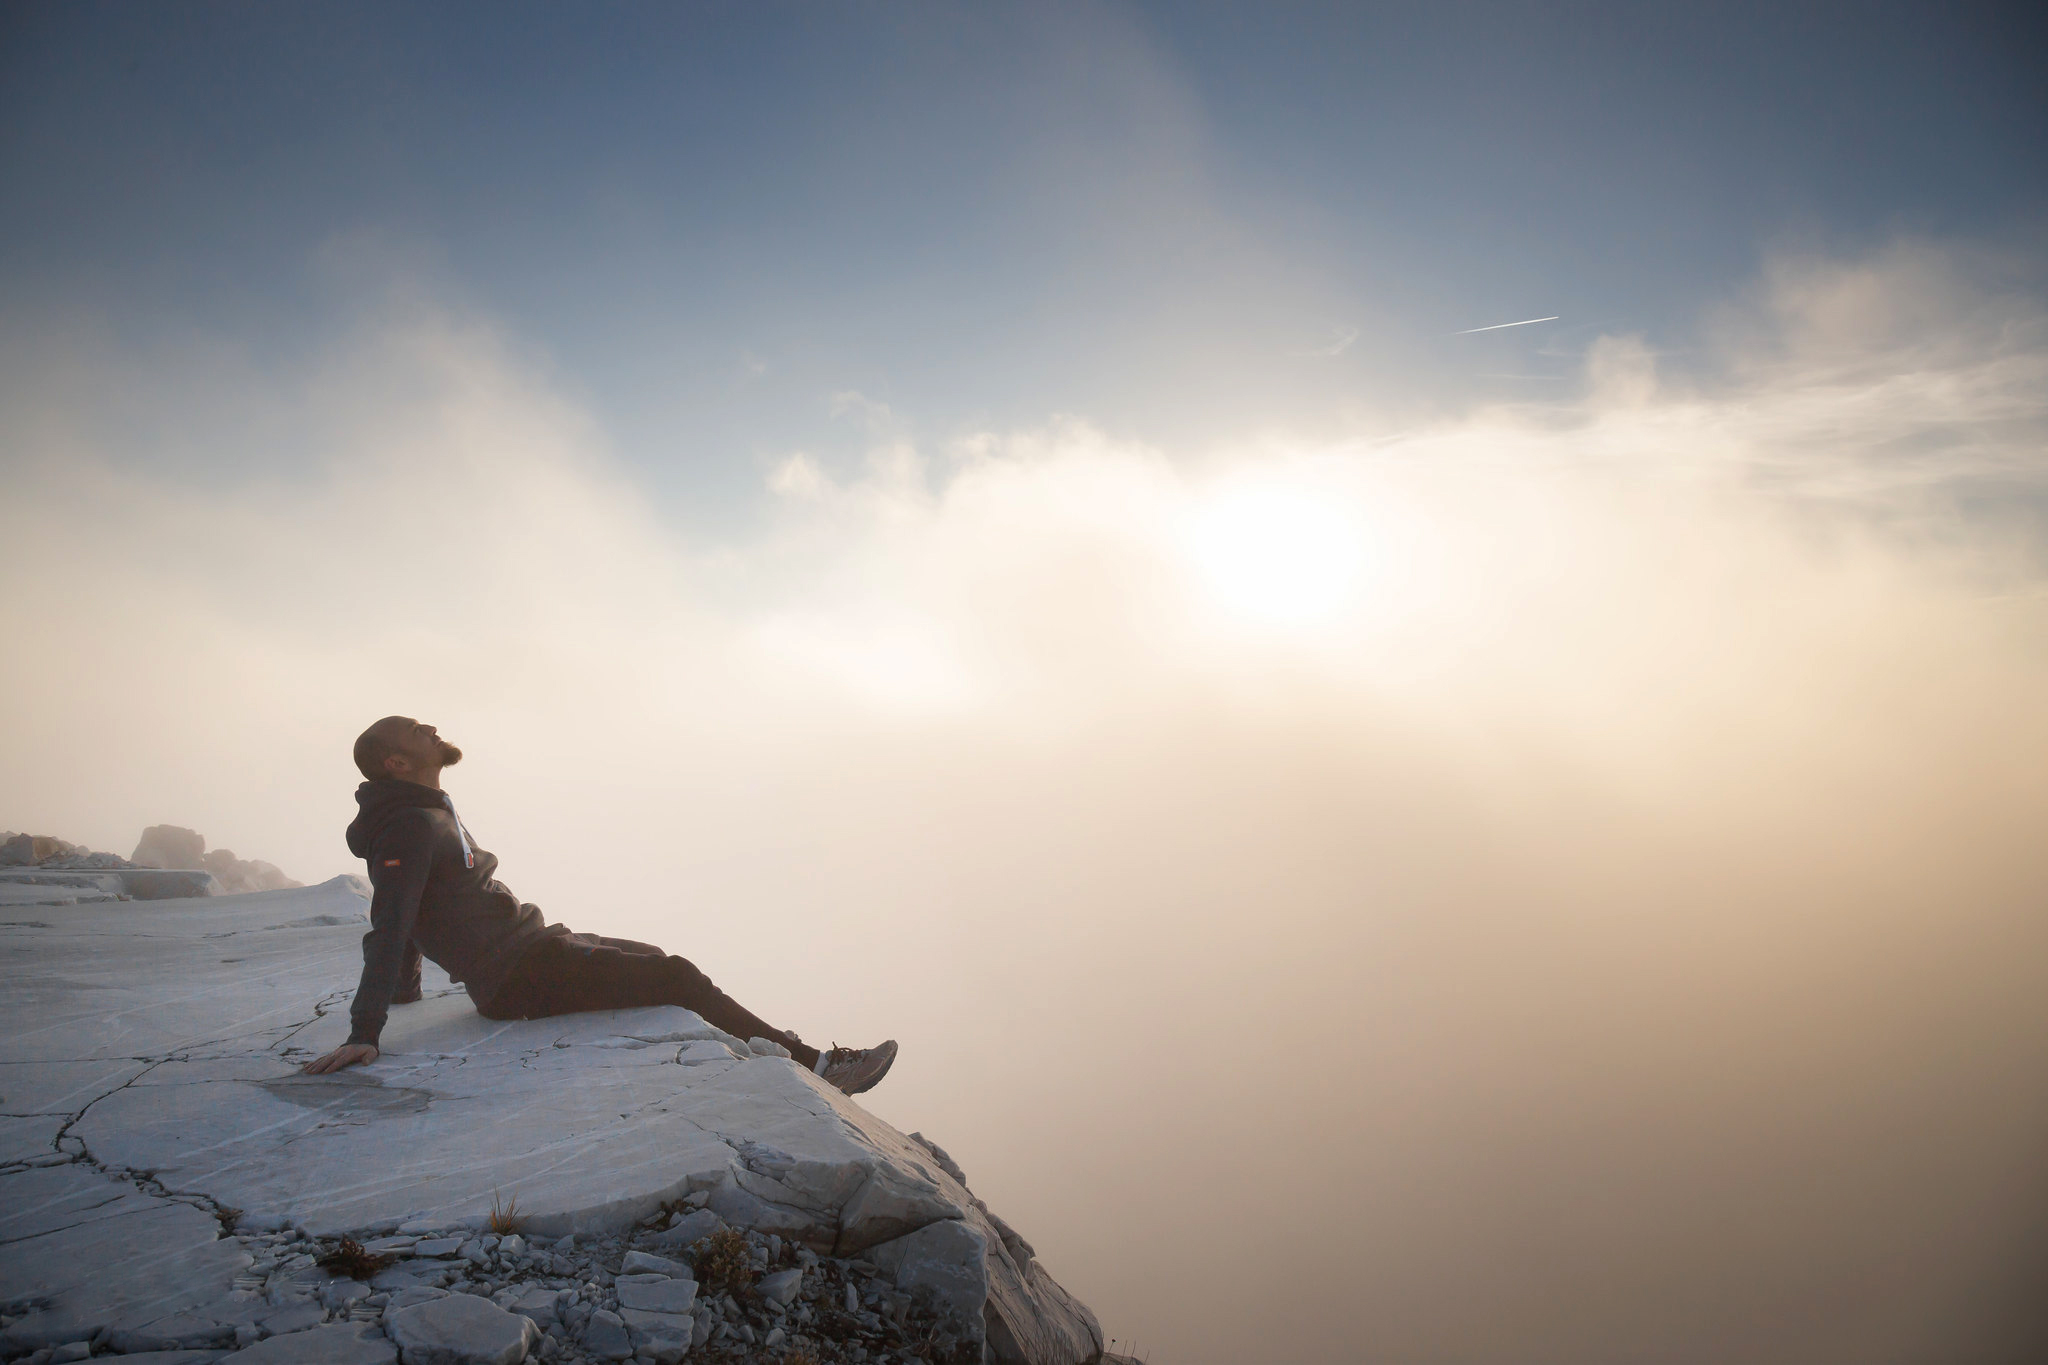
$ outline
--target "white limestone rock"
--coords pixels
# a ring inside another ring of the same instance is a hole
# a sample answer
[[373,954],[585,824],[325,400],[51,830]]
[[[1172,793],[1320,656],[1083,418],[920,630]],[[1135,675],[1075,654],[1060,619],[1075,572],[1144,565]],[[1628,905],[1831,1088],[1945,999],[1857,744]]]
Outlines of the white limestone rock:
[[762,1299],[779,1307],[787,1308],[801,1290],[803,1271],[799,1268],[792,1268],[765,1275],[755,1286],[756,1292]]
[[384,1329],[399,1351],[402,1365],[520,1365],[539,1333],[530,1319],[508,1312],[487,1301],[467,1294],[457,1294],[413,1305],[388,1316]]
[[661,1365],[672,1365],[687,1353],[693,1342],[694,1319],[692,1315],[637,1310],[622,1305],[619,1315],[630,1337],[635,1355],[650,1357]]
[[624,1255],[621,1267],[622,1275],[650,1274],[680,1279],[694,1279],[694,1272],[690,1266],[667,1258],[636,1250],[629,1250]]
[[701,1208],[685,1215],[678,1215],[667,1230],[656,1239],[664,1246],[677,1249],[686,1248],[728,1226],[724,1220],[707,1208]]
[[179,1312],[166,1315],[136,1327],[118,1328],[109,1333],[108,1344],[117,1353],[126,1354],[225,1346],[233,1343],[234,1327],[187,1312]]
[[318,1303],[310,1300],[285,1305],[256,1318],[254,1324],[270,1335],[282,1335],[302,1332],[320,1325],[324,1319],[324,1311]]
[[[528,1238],[623,1231],[678,1200],[693,1212],[643,1245],[678,1252],[727,1223],[777,1235],[806,1254],[873,1259],[905,1287],[923,1285],[952,1295],[958,1332],[1007,1363],[1082,1365],[1101,1353],[1094,1318],[1055,1284],[1017,1233],[992,1219],[943,1149],[895,1130],[791,1060],[755,1052],[684,1009],[661,1007],[515,1022],[487,1021],[431,967],[424,1001],[394,1009],[377,1064],[314,1078],[296,1067],[346,1038],[348,995],[359,973],[367,888],[352,876],[297,890],[152,904],[144,938],[133,906],[0,911],[9,992],[0,998],[0,1095],[5,1101],[0,1150],[62,1165],[0,1164],[0,1310],[21,1315],[0,1334],[0,1353],[10,1355],[189,1313],[234,1331],[242,1312],[221,1308],[251,1261],[210,1212],[237,1209],[244,1229],[296,1229],[295,1236],[413,1237],[370,1290],[416,1293],[400,1279],[441,1282],[522,1256],[481,1236],[494,1204],[515,1200]],[[563,1310],[587,1352],[614,1359],[633,1354],[635,1329],[661,1353],[693,1332],[574,1305]],[[277,1310],[313,1300],[327,1281],[306,1259],[267,1268],[254,1287]],[[674,1275],[632,1312],[687,1319],[694,1282]],[[385,1314],[389,1323],[442,1299]]]
[[618,1314],[600,1309],[593,1313],[583,1332],[582,1343],[588,1353],[601,1359],[622,1360],[634,1355],[634,1348],[626,1325]]
[[698,1287],[693,1279],[675,1279],[658,1275],[622,1275],[615,1277],[614,1288],[621,1308],[653,1313],[686,1314],[692,1311]]
[[58,1134],[69,1120],[66,1114],[0,1116],[0,1166],[24,1162],[55,1153]]
[[558,1290],[540,1287],[528,1289],[518,1295],[509,1305],[508,1310],[532,1319],[542,1330],[548,1330],[560,1321],[560,1308],[564,1296],[573,1297],[574,1290]]
[[220,1365],[396,1365],[399,1353],[392,1342],[357,1323],[337,1323],[283,1336],[274,1336],[220,1359]]
[[203,1211],[108,1177],[83,1164],[69,1164],[0,1174],[0,1311],[22,1314],[0,1334],[0,1354],[12,1355],[113,1331],[141,1328],[169,1314],[224,1297],[250,1258],[235,1241],[220,1239],[219,1223]]

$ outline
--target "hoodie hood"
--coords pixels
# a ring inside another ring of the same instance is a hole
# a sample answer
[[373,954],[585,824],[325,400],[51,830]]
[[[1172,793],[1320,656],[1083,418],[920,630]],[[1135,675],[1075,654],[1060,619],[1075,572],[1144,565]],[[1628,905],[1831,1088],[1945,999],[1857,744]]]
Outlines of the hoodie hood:
[[355,795],[361,810],[347,830],[346,840],[352,855],[366,859],[378,836],[389,821],[405,810],[417,808],[440,810],[453,815],[452,804],[444,791],[395,778],[362,782]]

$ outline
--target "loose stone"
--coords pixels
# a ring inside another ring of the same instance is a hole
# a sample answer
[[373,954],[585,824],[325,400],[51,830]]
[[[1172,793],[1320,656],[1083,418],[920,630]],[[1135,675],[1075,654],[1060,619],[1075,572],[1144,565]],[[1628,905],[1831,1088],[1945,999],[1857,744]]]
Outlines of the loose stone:
[[690,1267],[674,1260],[637,1250],[630,1250],[625,1253],[621,1272],[627,1274],[650,1273],[664,1275],[672,1278],[693,1279],[695,1274]]
[[582,1336],[584,1348],[592,1355],[606,1360],[624,1360],[634,1353],[632,1342],[623,1321],[619,1315],[608,1310],[599,1309],[591,1314]]
[[800,1267],[775,1272],[762,1278],[756,1286],[757,1291],[764,1300],[785,1308],[794,1301],[800,1291],[804,1272]]

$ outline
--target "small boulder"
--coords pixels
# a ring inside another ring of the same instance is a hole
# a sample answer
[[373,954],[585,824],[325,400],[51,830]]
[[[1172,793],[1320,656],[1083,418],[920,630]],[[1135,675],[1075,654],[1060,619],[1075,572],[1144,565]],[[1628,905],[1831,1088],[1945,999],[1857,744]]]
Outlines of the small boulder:
[[620,1316],[628,1330],[636,1355],[650,1357],[659,1365],[673,1365],[689,1351],[693,1340],[694,1320],[690,1314],[673,1314],[621,1308]]
[[465,1293],[412,1305],[387,1317],[384,1328],[401,1353],[405,1365],[520,1365],[539,1332],[531,1320],[508,1312],[485,1300]]
[[672,1278],[693,1279],[695,1274],[690,1267],[678,1261],[636,1250],[628,1250],[625,1254],[621,1268],[623,1274],[657,1274]]
[[617,1278],[614,1285],[621,1308],[653,1313],[686,1314],[692,1311],[698,1287],[694,1279],[675,1279],[651,1275],[621,1276]]
[[532,1287],[519,1293],[508,1310],[532,1319],[544,1329],[556,1324],[559,1318],[559,1308],[563,1295],[573,1296],[574,1290],[555,1290],[542,1287]]
[[728,1225],[717,1213],[701,1208],[677,1218],[667,1231],[652,1239],[656,1245],[666,1248],[680,1249],[689,1247],[698,1241],[724,1229]]
[[622,1360],[634,1355],[634,1346],[625,1324],[620,1315],[607,1310],[600,1309],[592,1313],[582,1333],[582,1345],[587,1353],[601,1359]]
[[800,1291],[803,1273],[801,1268],[792,1268],[775,1272],[765,1276],[758,1282],[756,1289],[761,1298],[785,1309],[794,1301]]
[[153,825],[145,829],[129,860],[144,868],[202,870],[204,866],[205,839],[194,830],[168,825]]

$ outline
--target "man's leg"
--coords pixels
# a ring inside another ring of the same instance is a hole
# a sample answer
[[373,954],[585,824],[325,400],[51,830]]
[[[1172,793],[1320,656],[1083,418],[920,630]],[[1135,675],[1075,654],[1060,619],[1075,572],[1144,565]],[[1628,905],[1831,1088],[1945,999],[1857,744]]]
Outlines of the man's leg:
[[577,935],[540,940],[526,953],[500,997],[494,1000],[492,1014],[534,1018],[588,1011],[668,1004],[691,1009],[717,1028],[742,1039],[762,1037],[783,1042],[799,1064],[815,1069],[819,1052],[775,1028],[730,998],[692,963],[647,944]]

